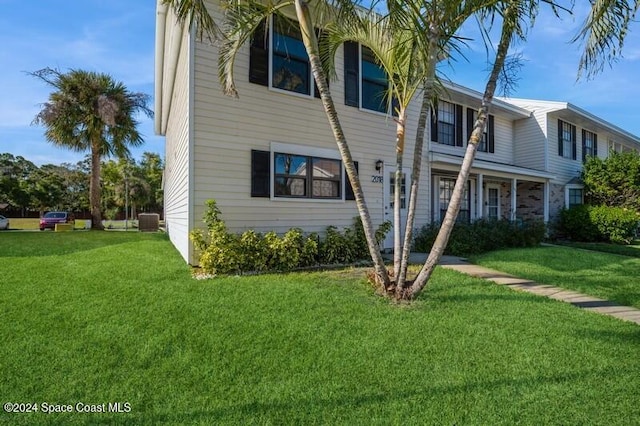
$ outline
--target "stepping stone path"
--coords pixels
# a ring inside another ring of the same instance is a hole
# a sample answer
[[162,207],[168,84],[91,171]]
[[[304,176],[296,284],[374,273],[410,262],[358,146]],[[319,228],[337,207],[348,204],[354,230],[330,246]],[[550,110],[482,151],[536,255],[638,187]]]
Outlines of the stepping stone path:
[[523,279],[491,269],[469,263],[466,259],[453,256],[443,256],[440,265],[445,268],[452,269],[476,277],[482,278],[513,289],[527,292],[565,302],[586,310],[615,317],[625,321],[633,322],[640,325],[640,310],[632,307],[623,306],[613,302],[568,290],[548,285],[540,284],[530,280]]

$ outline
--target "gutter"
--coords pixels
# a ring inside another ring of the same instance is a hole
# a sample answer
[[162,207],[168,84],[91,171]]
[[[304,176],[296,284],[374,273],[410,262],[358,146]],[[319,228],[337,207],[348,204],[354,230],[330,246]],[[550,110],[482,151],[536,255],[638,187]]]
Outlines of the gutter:
[[161,134],[162,98],[163,73],[164,67],[164,51],[166,24],[167,5],[161,0],[157,0],[156,13],[155,53],[155,60],[154,113],[154,131],[157,135]]

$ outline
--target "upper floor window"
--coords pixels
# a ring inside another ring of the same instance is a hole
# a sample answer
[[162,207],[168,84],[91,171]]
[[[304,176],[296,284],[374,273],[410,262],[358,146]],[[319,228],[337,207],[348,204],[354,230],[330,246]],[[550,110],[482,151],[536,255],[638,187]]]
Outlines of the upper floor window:
[[[378,64],[372,51],[366,47],[354,42],[346,42],[344,45],[344,67],[345,101],[346,105],[383,113],[388,113],[388,97],[389,82],[388,77],[383,67]],[[395,112],[392,107],[391,113]]]
[[250,50],[249,81],[261,85],[309,96],[314,95],[318,98],[319,94],[315,86],[310,64],[298,25],[294,22],[274,15],[269,18],[271,23],[268,28],[263,21],[258,27],[252,36]]
[[558,152],[559,156],[566,158],[576,160],[576,126],[573,125],[562,120],[558,120]]
[[454,146],[463,146],[462,123],[462,106],[444,101],[439,101],[438,108],[435,114],[432,114],[431,131],[431,137],[432,141],[442,144]]
[[[489,114],[482,137],[478,145],[477,151],[483,152],[494,153],[495,151],[494,124],[494,116]],[[478,114],[477,111],[467,107],[467,139],[470,139]]]
[[597,134],[583,129],[582,132],[582,159],[584,163],[589,156],[597,156]]

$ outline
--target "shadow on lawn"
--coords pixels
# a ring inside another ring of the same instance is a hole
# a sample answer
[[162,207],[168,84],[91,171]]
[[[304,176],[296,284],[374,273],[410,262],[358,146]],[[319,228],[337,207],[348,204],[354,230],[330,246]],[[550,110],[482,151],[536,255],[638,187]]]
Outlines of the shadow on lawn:
[[[565,382],[568,390],[577,382],[585,380],[597,380],[603,377],[619,376],[622,372],[617,368],[577,371],[538,377],[502,378],[490,381],[431,386],[426,382],[423,387],[410,390],[404,389],[389,389],[389,393],[338,393],[329,398],[315,398],[305,397],[298,399],[292,399],[288,402],[250,402],[235,404],[231,400],[226,407],[209,410],[197,410],[187,412],[156,414],[150,417],[141,414],[136,418],[141,422],[151,422],[155,424],[210,421],[214,423],[236,424],[240,422],[258,421],[264,423],[285,424],[289,422],[295,423],[313,420],[328,420],[337,415],[357,420],[359,409],[363,409],[361,416],[369,416],[374,410],[378,416],[386,410],[380,406],[393,405],[394,401],[416,404],[421,402],[426,403],[428,399],[440,398],[444,401],[449,401],[457,395],[461,400],[467,395],[478,395],[492,393],[500,389],[506,390],[518,388],[517,395],[527,395],[529,388],[533,394],[536,388],[540,388],[550,384],[556,386]],[[389,416],[393,416],[394,412],[388,412]],[[539,408],[534,405],[531,410]],[[416,411],[412,415],[420,414]]]

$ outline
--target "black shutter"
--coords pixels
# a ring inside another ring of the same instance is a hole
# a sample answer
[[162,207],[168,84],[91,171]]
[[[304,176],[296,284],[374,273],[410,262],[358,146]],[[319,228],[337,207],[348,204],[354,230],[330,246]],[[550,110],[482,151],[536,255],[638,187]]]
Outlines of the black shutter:
[[250,48],[249,81],[253,83],[265,86],[269,86],[269,73],[268,69],[269,55],[269,43],[268,28],[265,21],[263,21],[258,26],[254,33],[252,34]]
[[597,134],[594,133],[593,136],[593,156],[596,157],[597,155],[597,145],[598,147],[597,138]]
[[463,147],[463,142],[462,119],[462,113],[463,109],[461,105],[455,105],[455,125],[456,131],[455,129],[456,146]]
[[435,107],[431,107],[430,109],[431,115],[430,113],[431,123],[431,141],[436,142],[438,142],[438,115],[437,117],[439,102],[436,102],[436,103]]
[[572,133],[572,159],[575,160],[577,159],[577,142],[576,131],[576,127],[572,125],[571,127]]
[[474,110],[470,108],[467,108],[467,140],[470,140],[474,125],[474,121],[473,116]]
[[487,140],[488,146],[488,152],[490,153],[494,153],[495,151],[495,146],[494,125],[495,127],[494,120],[494,116],[489,114],[488,119],[488,129],[487,134],[488,142]]
[[251,197],[270,197],[270,151],[251,150]]
[[586,152],[586,133],[585,129],[583,129],[581,130],[582,142],[581,144],[582,148],[582,161],[585,162],[586,160],[587,153]]
[[[355,200],[355,197],[351,183],[348,177],[345,172],[345,177],[346,181],[345,186],[345,200]],[[354,166],[356,170],[356,173],[359,174],[359,166],[357,161],[354,161]]]
[[359,56],[358,43],[348,41],[344,43],[344,63],[345,105],[359,107]]
[[564,156],[563,149],[563,121],[559,119],[558,122],[558,155],[560,156]]

